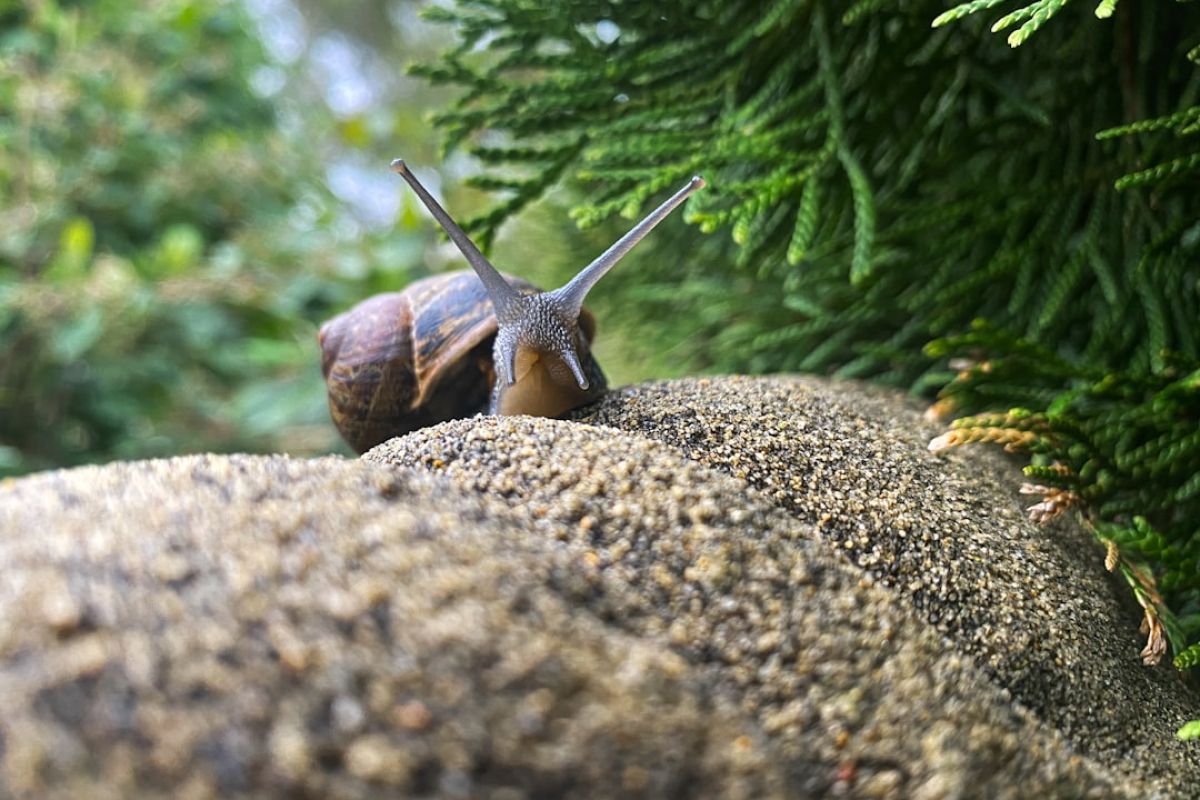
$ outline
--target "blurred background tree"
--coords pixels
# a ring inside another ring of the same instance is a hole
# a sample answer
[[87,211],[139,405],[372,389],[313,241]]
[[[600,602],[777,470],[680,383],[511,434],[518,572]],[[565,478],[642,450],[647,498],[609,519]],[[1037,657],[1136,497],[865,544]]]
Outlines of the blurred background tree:
[[[373,293],[398,289],[429,271],[461,267],[456,251],[438,244],[437,229],[386,165],[402,154],[459,215],[487,199],[461,183],[478,165],[462,154],[442,160],[428,112],[445,105],[448,93],[404,72],[409,61],[428,61],[455,40],[454,31],[421,20],[421,2],[374,0],[347,7],[318,0],[140,0],[136,3],[0,0],[0,443],[0,476],[89,462],[199,451],[347,452],[329,422],[315,338],[320,322]],[[553,202],[512,226],[501,261],[544,281],[592,254],[573,249],[591,244]],[[609,371],[629,381],[649,373],[622,366],[620,339],[610,324],[605,344]]]
[[355,176],[356,165],[369,159],[386,181],[386,158],[360,155],[366,147],[402,135],[427,143],[418,105],[386,118],[380,130],[353,92],[372,76],[359,76],[349,91],[321,69],[354,69],[348,41],[309,25],[301,10],[289,4],[172,0],[73,2],[0,2],[0,288],[0,474],[104,460],[207,450],[325,451],[339,446],[326,414],[314,335],[319,321],[372,292],[397,288],[423,270],[421,253],[431,234],[413,214],[396,225],[399,191]]

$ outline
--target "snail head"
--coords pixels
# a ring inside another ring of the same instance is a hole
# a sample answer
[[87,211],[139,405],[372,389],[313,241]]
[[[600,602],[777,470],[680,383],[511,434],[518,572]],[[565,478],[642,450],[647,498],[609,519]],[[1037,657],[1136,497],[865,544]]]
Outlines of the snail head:
[[593,286],[645,236],[705,182],[696,175],[561,288],[534,294],[522,294],[513,289],[400,158],[392,162],[392,168],[406,181],[462,253],[484,285],[494,309],[498,327],[494,350],[496,386],[492,401],[491,413],[533,413],[551,417],[589,400],[598,377],[601,384],[604,378],[586,352],[590,344],[580,330],[579,321],[585,299]]

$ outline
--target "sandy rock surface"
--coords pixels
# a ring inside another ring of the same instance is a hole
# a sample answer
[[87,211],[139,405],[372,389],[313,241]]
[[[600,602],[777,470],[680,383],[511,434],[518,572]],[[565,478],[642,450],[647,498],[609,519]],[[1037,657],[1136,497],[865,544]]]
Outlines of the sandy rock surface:
[[1013,466],[983,454],[930,457],[924,446],[932,432],[914,411],[887,393],[813,381],[732,378],[645,385],[612,393],[577,422],[488,417],[447,423],[381,445],[360,460],[201,456],[48,473],[0,485],[0,796],[603,797],[1176,797],[1200,785],[1200,758],[1170,733],[1200,706],[1168,668],[1146,669],[1138,661],[1137,611],[1104,572],[1095,545],[1071,525],[1039,530],[1024,521]]
[[571,607],[540,579],[547,543],[505,523],[501,510],[415,475],[334,459],[305,462],[278,457],[205,456],[81,469],[29,478],[0,490],[0,681],[2,749],[0,795],[63,798],[284,796],[319,797],[780,797],[785,775],[767,759],[762,733],[712,700],[681,657],[658,643],[634,639]]
[[1005,696],[902,603],[817,539],[815,530],[766,502],[744,482],[690,461],[676,450],[642,437],[567,422],[521,418],[485,418],[449,423],[385,443],[363,456],[367,461],[432,469],[465,490],[501,499],[541,534],[561,540],[550,574],[569,575],[576,563],[595,565],[595,582],[555,581],[572,592],[572,602],[631,634],[667,641],[762,727],[794,778],[789,790],[811,798],[847,791],[862,797],[1023,797],[1114,792],[1108,774],[1097,765],[1074,756],[1059,738],[1010,705]]
[[679,448],[687,457],[743,479],[758,492],[800,520],[814,524],[822,538],[873,578],[913,604],[921,617],[987,670],[992,680],[1088,754],[1136,774],[1161,776],[1171,782],[1200,771],[1200,748],[1174,739],[1173,731],[1200,712],[1200,703],[1169,666],[1149,670],[1140,662],[1140,613],[1121,581],[1103,570],[1103,550],[1068,517],[1047,528],[1030,524],[1023,509],[1033,501],[1016,493],[1022,481],[1018,467],[995,448],[963,448],[944,458],[929,454],[926,443],[942,429],[922,420],[920,410],[885,391],[814,379],[729,377],[648,384],[613,392],[579,416],[586,422],[632,431]]

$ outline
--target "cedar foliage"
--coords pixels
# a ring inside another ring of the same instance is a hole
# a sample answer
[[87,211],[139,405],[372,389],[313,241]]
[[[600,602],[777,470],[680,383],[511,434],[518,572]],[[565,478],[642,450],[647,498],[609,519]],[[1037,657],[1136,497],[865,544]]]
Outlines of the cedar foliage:
[[1032,454],[1028,473],[1044,497],[1040,513],[1079,509],[1147,609],[1149,661],[1160,655],[1168,636],[1181,669],[1199,662],[1200,596],[1200,194],[1196,190],[1200,161],[1200,7],[1180,2],[975,0],[953,8],[928,0],[775,0],[769,3],[702,0],[625,3],[608,0],[463,0],[429,14],[458,27],[462,43],[437,63],[414,68],[433,82],[462,90],[454,107],[436,118],[451,148],[465,148],[486,166],[476,185],[499,192],[500,203],[468,225],[488,245],[501,223],[563,181],[587,189],[573,215],[586,228],[618,215],[631,218],[694,172],[706,176],[710,188],[690,201],[685,219],[712,236],[687,259],[664,247],[644,263],[628,299],[650,326],[686,328],[692,368],[747,371],[819,371],[943,393],[937,409],[973,417],[956,422],[955,441],[1005,441]]

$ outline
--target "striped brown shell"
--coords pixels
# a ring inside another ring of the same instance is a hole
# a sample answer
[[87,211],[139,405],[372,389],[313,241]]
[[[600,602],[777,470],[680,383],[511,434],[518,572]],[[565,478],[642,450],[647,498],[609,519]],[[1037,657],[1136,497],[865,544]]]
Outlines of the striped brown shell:
[[[421,279],[400,292],[375,295],[325,323],[318,334],[332,420],[350,446],[360,453],[390,438],[443,421],[470,416],[486,409],[494,378],[492,348],[497,326],[490,301],[479,278],[470,269]],[[585,308],[580,317],[581,328],[588,341],[592,341],[596,322]],[[541,291],[522,279],[505,274],[506,281],[525,294]]]

